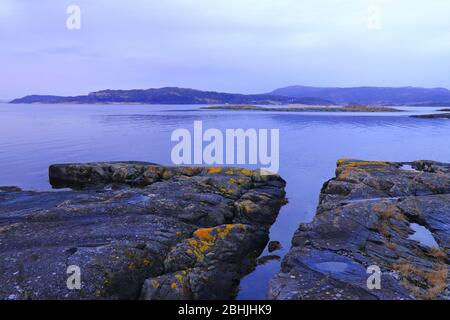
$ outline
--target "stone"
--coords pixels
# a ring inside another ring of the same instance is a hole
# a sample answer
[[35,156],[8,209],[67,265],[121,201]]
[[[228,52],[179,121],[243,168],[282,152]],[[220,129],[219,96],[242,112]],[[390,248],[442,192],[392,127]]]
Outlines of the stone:
[[271,253],[278,250],[282,249],[282,246],[280,242],[278,241],[270,241],[268,245],[268,249],[269,253]]
[[[99,163],[52,165],[49,169],[50,181],[54,187],[73,189],[54,192],[23,191],[15,188],[1,188],[0,197],[0,299],[106,299],[222,299],[234,297],[241,278],[256,266],[256,260],[268,242],[269,228],[276,218],[280,208],[285,202],[284,180],[277,175],[261,176],[258,171],[235,168],[207,167],[171,167],[139,162]],[[68,266],[80,267],[81,290],[71,290],[66,286]],[[251,208],[252,219],[244,210]]]
[[[415,115],[413,115],[410,117],[425,119],[450,119],[450,113],[437,113],[435,114]],[[441,111],[450,111],[448,110],[438,110]]]
[[[283,260],[281,270],[269,283],[269,299],[278,299],[447,299],[449,287],[448,274],[448,264],[450,225],[450,165],[431,161],[417,161],[410,163],[404,163],[342,159],[337,162],[336,177],[325,183],[320,194],[320,200],[314,220],[309,224],[300,226],[292,239],[292,247]],[[428,247],[410,237],[414,232],[411,226],[415,223],[428,229],[438,244],[439,248]],[[377,265],[381,271],[381,289],[369,289],[367,285],[368,267]]]

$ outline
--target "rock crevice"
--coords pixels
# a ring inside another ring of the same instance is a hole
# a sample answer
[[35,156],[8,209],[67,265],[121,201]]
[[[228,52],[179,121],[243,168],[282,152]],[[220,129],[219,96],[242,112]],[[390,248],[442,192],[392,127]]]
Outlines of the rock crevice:
[[[301,225],[293,237],[291,250],[283,260],[281,272],[270,281],[269,298],[276,299],[447,299],[449,286],[448,275],[448,266],[450,223],[450,165],[431,161],[418,161],[410,163],[401,163],[344,159],[337,162],[336,177],[325,183],[322,189],[316,215],[312,223]],[[438,244],[433,247],[410,236],[415,233],[413,224],[419,224],[428,230]],[[381,271],[381,289],[370,289],[367,285],[368,274],[366,269],[371,266],[378,266]]]

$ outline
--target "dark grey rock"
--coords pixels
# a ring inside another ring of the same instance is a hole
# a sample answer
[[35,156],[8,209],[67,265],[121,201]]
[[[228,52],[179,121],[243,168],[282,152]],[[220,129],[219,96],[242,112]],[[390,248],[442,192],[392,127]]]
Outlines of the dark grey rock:
[[264,265],[271,261],[277,261],[281,260],[281,257],[277,255],[268,255],[258,258],[257,263],[259,265]]
[[278,241],[270,241],[268,245],[268,249],[269,253],[282,249],[282,246],[280,242]]
[[[321,192],[319,205],[313,223],[301,225],[294,236],[291,250],[283,259],[281,272],[270,281],[269,299],[446,299],[449,287],[448,274],[448,265],[450,222],[450,165],[429,161],[418,161],[411,163],[397,163],[351,160],[338,160],[336,177],[325,184]],[[440,247],[432,248],[409,238],[414,232],[411,227],[412,223],[420,224],[428,229]],[[367,288],[367,267],[377,265],[382,270],[381,290]]]
[[[78,189],[73,191],[45,192],[22,191],[18,189],[2,188],[0,194],[0,299],[139,299],[180,299],[189,297],[195,299],[232,298],[241,278],[256,264],[256,260],[268,241],[268,229],[275,219],[284,201],[284,182],[278,175],[262,176],[256,171],[234,168],[169,167],[137,162],[54,165],[50,167],[50,180],[54,186]],[[81,290],[69,290],[66,285],[67,269],[71,264],[81,268]],[[249,219],[247,209],[260,218]]]
[[[450,113],[437,113],[435,114],[417,115],[413,115],[410,117],[425,119],[450,119]],[[446,111],[448,111],[447,109]]]

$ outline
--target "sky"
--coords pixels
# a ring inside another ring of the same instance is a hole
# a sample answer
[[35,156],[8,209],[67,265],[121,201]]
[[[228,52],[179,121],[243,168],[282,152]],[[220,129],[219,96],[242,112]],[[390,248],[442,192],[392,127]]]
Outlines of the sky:
[[[399,86],[450,87],[450,1],[445,0],[162,0],[0,0],[0,98],[10,99],[30,94],[76,95],[104,89],[124,89],[175,86],[227,92],[260,93],[290,85],[333,86]],[[66,9],[75,4],[80,10],[80,29],[68,29],[66,20],[74,18]]]

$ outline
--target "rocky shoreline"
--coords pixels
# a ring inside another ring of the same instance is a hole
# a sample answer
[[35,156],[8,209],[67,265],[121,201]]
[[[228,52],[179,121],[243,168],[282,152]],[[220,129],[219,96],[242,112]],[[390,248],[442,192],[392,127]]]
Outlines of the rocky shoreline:
[[[171,167],[142,162],[99,163],[52,165],[49,169],[50,182],[56,188],[66,188],[56,192],[24,191],[16,187],[0,187],[0,299],[234,299],[241,279],[258,265],[280,257],[273,255],[257,259],[269,243],[269,252],[278,250],[281,244],[276,241],[269,242],[269,229],[285,201],[285,181],[277,175],[261,175],[258,171],[236,168],[210,167]],[[293,237],[291,250],[283,259],[281,270],[269,283],[268,299],[285,300],[310,299],[449,299],[448,259],[450,246],[450,165],[426,160],[407,163],[342,159],[337,162],[336,177],[324,183],[315,219],[310,223],[301,225]],[[68,266],[79,266],[81,273],[81,290],[71,290],[67,288]],[[381,289],[368,289],[368,269],[372,265],[381,269]]]
[[[0,299],[229,299],[234,297],[241,278],[255,267],[257,258],[269,241],[269,230],[285,200],[285,182],[277,175],[260,175],[258,171],[234,168],[194,167],[171,167],[139,162],[115,162],[109,163],[54,165],[49,168],[50,182],[56,187],[73,189],[54,192],[23,191],[14,187],[0,187]],[[81,273],[81,290],[67,289],[67,266],[79,266]]]
[[218,110],[241,111],[253,111],[296,112],[358,112],[356,113],[363,112],[375,113],[382,112],[403,112],[403,110],[398,109],[389,107],[381,106],[350,105],[348,106],[305,106],[273,107],[266,107],[250,105],[225,105],[221,106],[214,106],[204,107],[200,109],[207,110]]
[[[322,189],[316,215],[312,223],[301,225],[292,239],[292,247],[283,260],[281,270],[271,281],[269,287],[269,299],[292,299],[449,299],[448,259],[450,246],[450,165],[429,161],[418,161],[411,163],[364,161],[346,159],[338,161],[335,178],[325,183]],[[369,289],[367,285],[367,268],[375,265],[381,269],[381,289]],[[424,241],[425,236],[431,237],[435,244]]]

